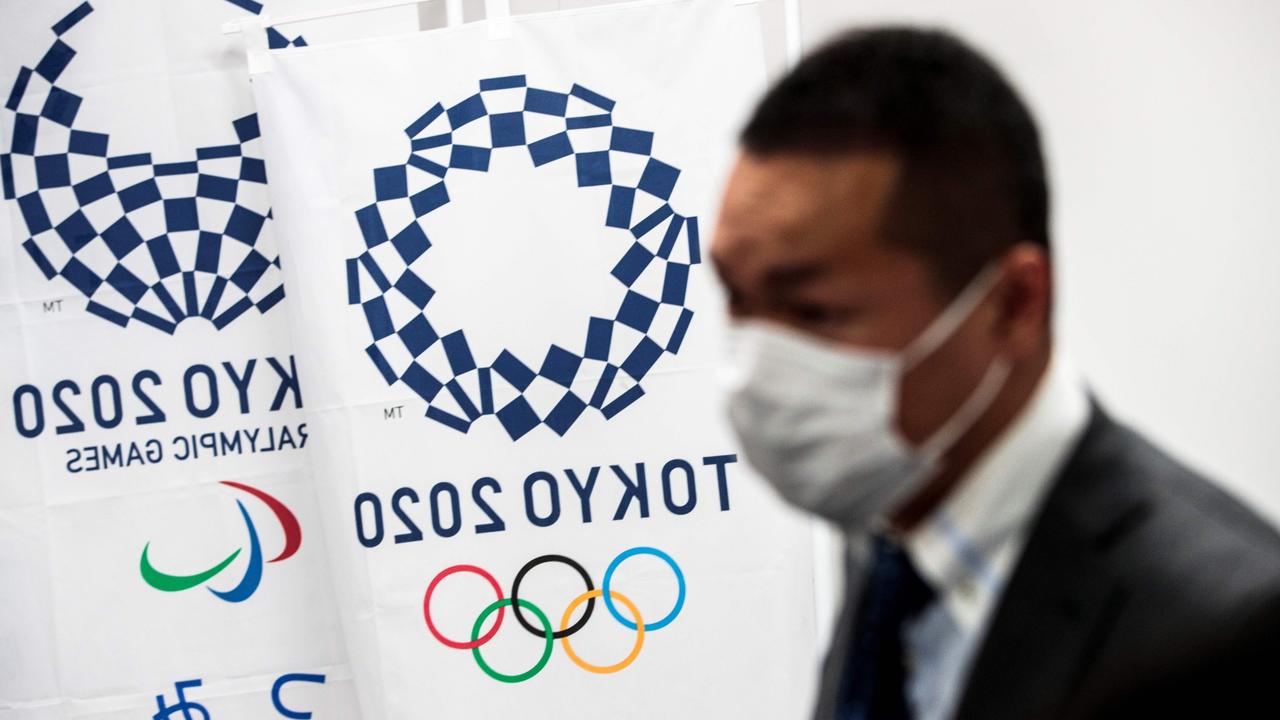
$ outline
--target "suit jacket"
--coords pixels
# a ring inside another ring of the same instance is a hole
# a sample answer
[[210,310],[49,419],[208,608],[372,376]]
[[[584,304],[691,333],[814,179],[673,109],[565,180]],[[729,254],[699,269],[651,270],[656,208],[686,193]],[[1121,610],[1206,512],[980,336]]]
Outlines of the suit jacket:
[[[985,638],[980,638],[954,716],[958,720],[1122,718],[1280,718],[1280,534],[1231,495],[1177,463],[1134,432],[1115,422],[1094,402],[1086,430],[1052,484],[1031,525],[1026,544],[993,611]],[[866,567],[866,550],[852,543],[846,599],[823,670],[815,719],[831,719]]]

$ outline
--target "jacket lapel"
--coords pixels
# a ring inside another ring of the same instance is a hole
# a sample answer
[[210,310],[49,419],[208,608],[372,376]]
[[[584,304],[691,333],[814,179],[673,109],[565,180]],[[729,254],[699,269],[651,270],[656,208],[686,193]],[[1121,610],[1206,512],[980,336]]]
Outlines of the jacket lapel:
[[835,717],[836,709],[835,704],[844,680],[849,673],[848,662],[858,607],[870,562],[870,545],[868,536],[862,535],[847,539],[845,558],[845,577],[844,604],[833,630],[832,637],[821,673],[819,693],[815,709],[814,718],[823,720]]
[[1105,638],[1111,620],[1127,596],[1123,583],[1111,571],[1102,553],[1145,516],[1149,501],[1117,461],[1122,461],[1127,432],[1112,421],[1093,401],[1090,422],[1077,447],[1048,494],[1018,562],[1008,582],[975,657],[955,716],[957,720],[1007,718],[1048,718],[1060,716],[1099,643]]

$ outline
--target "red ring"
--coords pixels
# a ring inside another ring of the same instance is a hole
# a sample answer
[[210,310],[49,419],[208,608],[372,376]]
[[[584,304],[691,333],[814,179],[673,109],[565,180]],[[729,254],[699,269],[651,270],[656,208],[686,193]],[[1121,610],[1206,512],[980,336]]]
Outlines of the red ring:
[[448,639],[436,628],[432,620],[429,609],[431,597],[436,587],[442,579],[452,574],[465,571],[475,573],[488,581],[495,591],[499,600],[503,599],[502,590],[495,578],[485,570],[473,565],[459,564],[447,568],[442,571],[432,580],[427,589],[423,601],[423,614],[428,628],[435,638],[448,647],[459,649],[473,649],[485,644],[495,636],[502,623],[505,607],[499,608],[495,624],[492,629],[483,636],[476,640],[468,642],[459,642]]

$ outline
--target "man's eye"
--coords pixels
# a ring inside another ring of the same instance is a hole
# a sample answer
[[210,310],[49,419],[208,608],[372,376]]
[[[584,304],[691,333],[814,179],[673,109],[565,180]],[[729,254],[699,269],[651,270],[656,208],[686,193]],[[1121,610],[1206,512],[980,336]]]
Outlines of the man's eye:
[[791,306],[790,313],[796,320],[808,324],[827,324],[840,322],[846,319],[851,315],[847,311],[816,304],[797,304]]

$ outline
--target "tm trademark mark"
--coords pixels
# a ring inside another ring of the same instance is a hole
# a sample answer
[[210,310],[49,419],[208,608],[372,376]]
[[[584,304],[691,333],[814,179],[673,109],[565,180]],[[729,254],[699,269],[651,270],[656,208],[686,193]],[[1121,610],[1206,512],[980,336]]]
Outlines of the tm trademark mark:
[[403,405],[398,405],[396,406],[392,406],[384,409],[384,420],[399,419],[403,417],[402,411]]
[[56,300],[44,301],[42,302],[43,312],[46,314],[62,312],[62,299],[54,299]]

